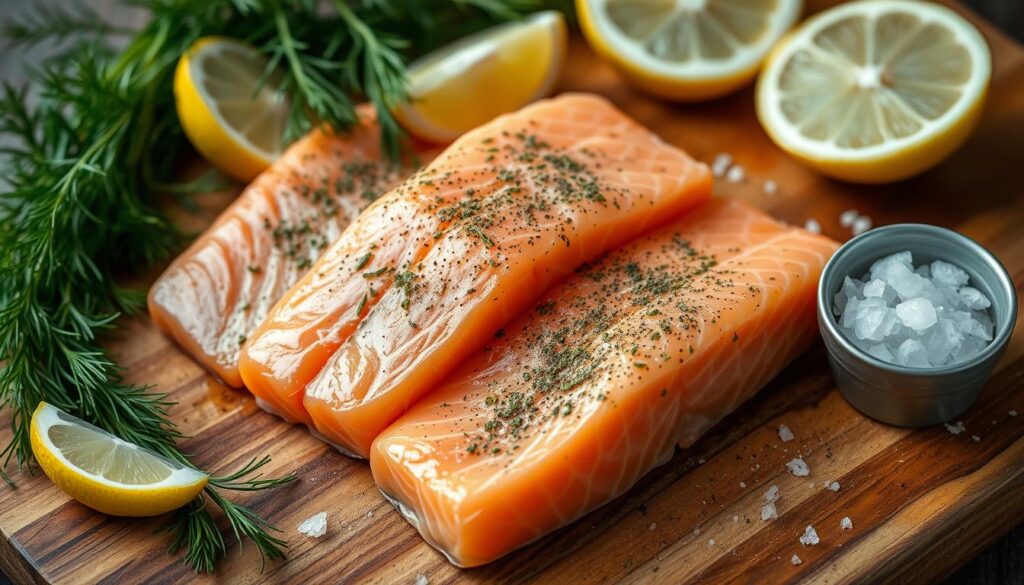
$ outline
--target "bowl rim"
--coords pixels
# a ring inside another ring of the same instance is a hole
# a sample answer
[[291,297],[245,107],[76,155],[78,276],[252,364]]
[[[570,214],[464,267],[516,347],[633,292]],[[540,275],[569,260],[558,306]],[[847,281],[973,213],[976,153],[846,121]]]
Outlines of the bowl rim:
[[[931,377],[937,377],[966,372],[1000,353],[1008,342],[1015,325],[1018,308],[1018,302],[1013,281],[1005,267],[993,253],[973,239],[956,231],[941,226],[919,223],[901,223],[882,226],[868,231],[849,240],[840,246],[824,266],[818,283],[817,300],[817,310],[820,324],[827,329],[829,334],[845,351],[872,366],[895,374]],[[966,361],[938,367],[924,368],[904,366],[880,360],[857,347],[839,327],[832,310],[832,302],[825,288],[828,274],[833,271],[840,260],[863,242],[883,237],[891,238],[909,234],[918,234],[950,240],[964,248],[968,252],[978,256],[992,268],[998,280],[996,284],[1008,293],[1009,303],[1006,313],[1006,318],[997,323],[992,340],[985,349]]]

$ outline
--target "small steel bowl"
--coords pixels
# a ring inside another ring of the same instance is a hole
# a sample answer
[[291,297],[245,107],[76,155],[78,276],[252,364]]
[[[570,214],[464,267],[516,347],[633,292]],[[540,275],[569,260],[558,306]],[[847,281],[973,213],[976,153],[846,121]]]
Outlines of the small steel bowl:
[[[883,422],[904,427],[928,426],[951,420],[963,412],[974,402],[1006,347],[1015,324],[1017,303],[1013,282],[1002,264],[986,249],[974,241],[956,232],[936,226],[919,224],[897,224],[874,229],[851,240],[839,248],[824,268],[818,289],[818,313],[819,327],[827,348],[829,361],[837,386],[847,401],[864,414]],[[966,361],[936,368],[913,368],[885,362],[871,356],[854,345],[840,329],[833,312],[834,298],[841,288],[845,277],[862,278],[873,262],[885,256],[907,250],[911,251],[916,266],[938,259],[957,265],[970,275],[970,285],[985,293],[992,302],[990,310],[994,325],[994,338],[986,350]]]

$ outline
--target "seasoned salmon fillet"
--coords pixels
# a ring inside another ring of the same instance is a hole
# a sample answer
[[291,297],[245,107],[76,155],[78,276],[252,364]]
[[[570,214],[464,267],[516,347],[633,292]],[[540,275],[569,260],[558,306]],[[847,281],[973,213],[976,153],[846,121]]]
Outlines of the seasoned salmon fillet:
[[[301,277],[326,248],[364,207],[412,173],[413,160],[405,167],[381,161],[379,129],[367,112],[362,125],[343,135],[319,129],[295,143],[270,168],[259,176],[219,217],[212,226],[169,266],[149,290],[148,303],[152,320],[204,366],[228,384],[237,387],[243,384],[237,367],[240,348],[276,301]],[[437,151],[418,147],[414,159],[431,158]]]
[[365,457],[375,436],[525,308],[549,285],[611,248],[676,217],[708,198],[712,181],[707,168],[644,129],[600,97],[568,94],[499,118],[463,136],[424,169],[365,210],[312,269],[278,304],[244,349],[240,371],[247,387],[278,413],[307,424],[344,451]]
[[537,305],[493,337],[488,345],[461,366],[374,440],[370,461],[374,479],[430,543],[460,567],[482,565],[568,523],[625,492],[645,473],[670,459],[677,441],[687,446],[753,394],[810,344],[816,335],[815,291],[821,270],[837,245],[827,238],[782,225],[747,204],[719,198],[673,223],[617,250],[545,293]]

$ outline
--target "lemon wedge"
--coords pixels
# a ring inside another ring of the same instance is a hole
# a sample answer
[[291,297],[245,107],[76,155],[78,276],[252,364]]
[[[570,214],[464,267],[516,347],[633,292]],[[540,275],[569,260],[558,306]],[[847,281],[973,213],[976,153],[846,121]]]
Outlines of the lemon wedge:
[[45,402],[41,402],[33,414],[31,422],[30,439],[34,456],[46,475],[60,488],[81,503],[103,513],[120,516],[154,516],[179,508],[194,499],[207,483],[208,476],[136,445],[127,442],[72,416]]
[[656,96],[672,100],[693,101],[715,98],[736,90],[751,81],[771,48],[799,17],[803,0],[577,0],[576,4],[582,29],[588,41],[595,50],[614,64],[641,89]]
[[230,176],[243,181],[250,181],[276,159],[282,150],[282,137],[288,115],[289,103],[280,88],[281,76],[279,72],[270,75],[261,86],[260,81],[268,65],[267,59],[253,47],[235,40],[219,37],[206,37],[197,41],[179,60],[175,72],[173,85],[177,111],[183,130],[196,149],[212,164]]
[[757,110],[762,126],[780,147],[827,175],[855,182],[878,183],[908,178],[932,167],[956,149],[974,129],[981,112],[991,73],[989,48],[977,29],[953,11],[937,4],[907,0],[870,0],[842,5],[813,17],[774,50],[765,65],[757,87]]
[[418,137],[432,142],[445,143],[501,114],[517,110],[525,105],[550,93],[562,69],[567,51],[567,29],[563,16],[558,11],[546,11],[534,14],[520,21],[502,24],[479,32],[437,50],[411,63],[408,70],[410,100],[395,110],[396,117],[406,130]]

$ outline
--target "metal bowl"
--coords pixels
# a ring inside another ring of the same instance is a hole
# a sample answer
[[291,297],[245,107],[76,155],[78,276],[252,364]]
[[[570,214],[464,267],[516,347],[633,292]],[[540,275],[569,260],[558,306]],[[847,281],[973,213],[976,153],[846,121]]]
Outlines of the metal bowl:
[[[875,229],[851,240],[839,249],[825,266],[818,288],[818,313],[819,327],[827,348],[829,361],[837,386],[847,401],[864,414],[885,423],[909,427],[929,426],[950,420],[962,413],[974,402],[1006,347],[1015,324],[1017,303],[1013,282],[1002,264],[987,250],[976,242],[956,232],[941,227],[919,224],[898,224]],[[846,276],[861,278],[875,260],[905,250],[912,251],[915,266],[938,259],[958,265],[970,275],[970,285],[985,293],[992,302],[990,312],[994,325],[993,341],[981,353],[966,361],[936,368],[912,368],[882,361],[857,348],[840,329],[833,312],[833,301]]]

